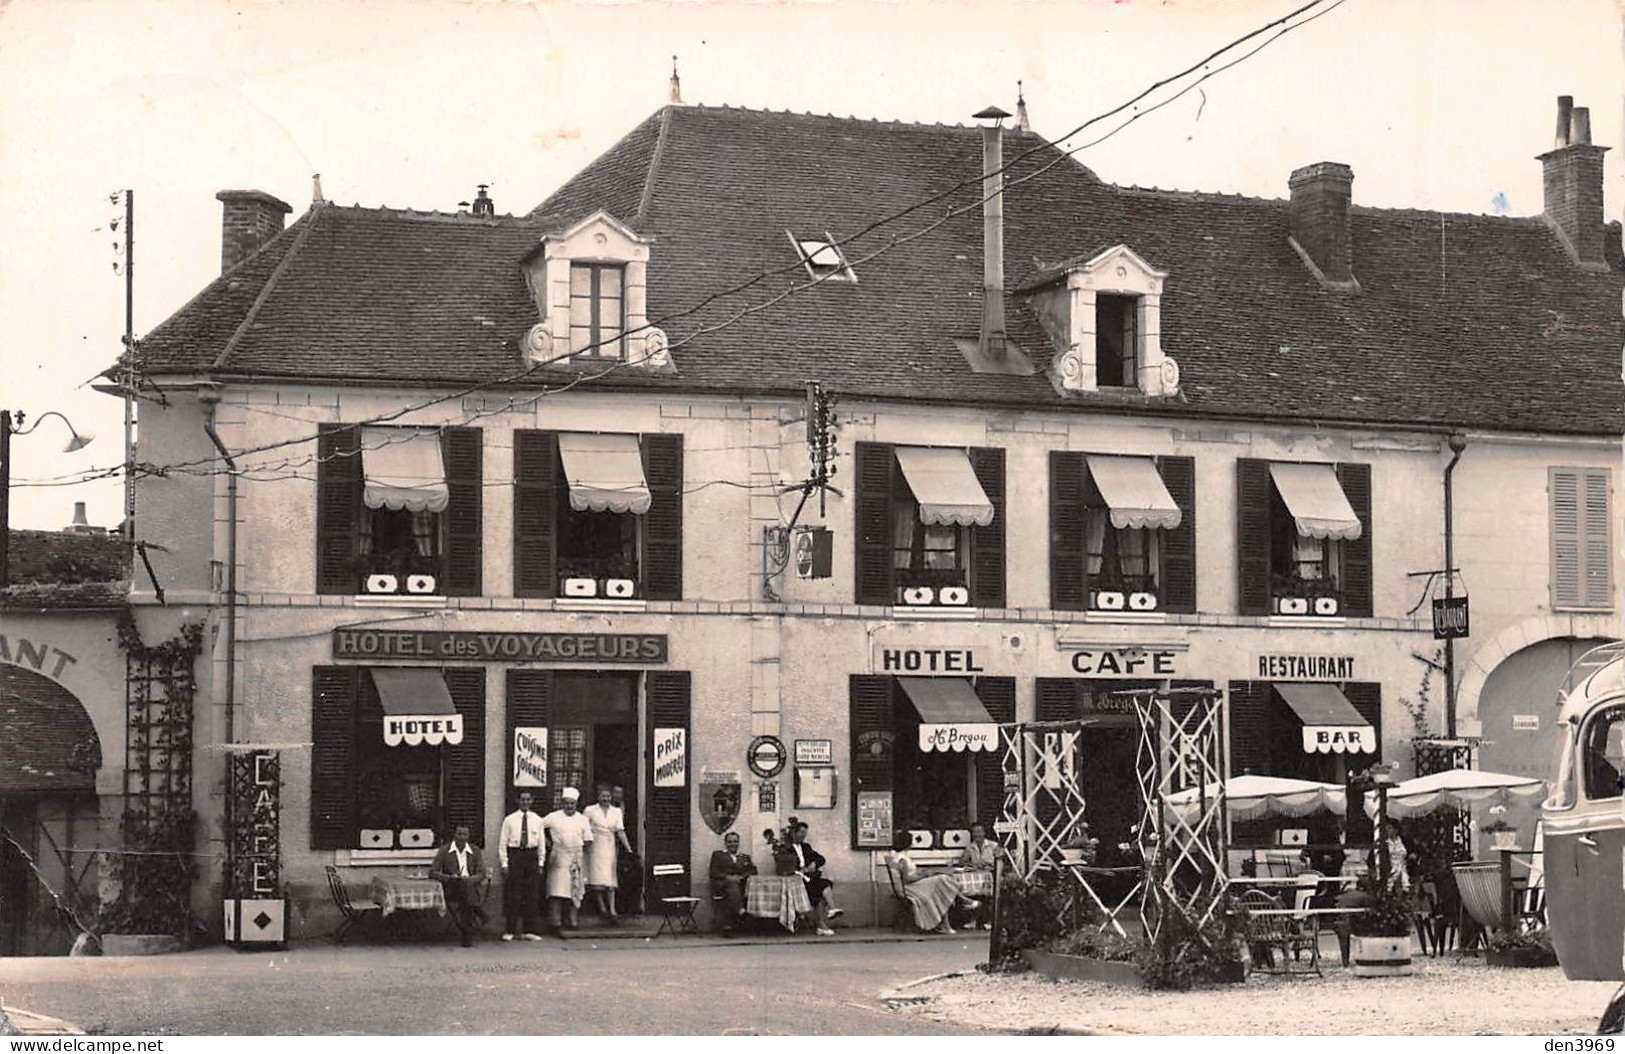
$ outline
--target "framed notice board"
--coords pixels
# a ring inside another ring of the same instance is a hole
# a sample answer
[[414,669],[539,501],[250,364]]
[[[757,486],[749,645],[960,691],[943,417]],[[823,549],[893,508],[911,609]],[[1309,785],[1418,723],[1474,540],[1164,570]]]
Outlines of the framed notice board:
[[893,835],[893,796],[891,791],[859,791],[857,797],[858,828],[857,843],[860,847],[890,849]]

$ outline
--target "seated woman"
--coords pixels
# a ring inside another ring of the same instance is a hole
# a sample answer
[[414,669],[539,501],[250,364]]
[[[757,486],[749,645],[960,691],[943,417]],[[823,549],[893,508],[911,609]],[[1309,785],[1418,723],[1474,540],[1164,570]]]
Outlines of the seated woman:
[[[905,831],[896,835],[889,865],[896,873],[904,896],[911,906],[916,924],[922,932],[956,933],[948,921],[948,913],[957,901],[964,900],[958,876],[951,874],[924,875],[908,854],[912,839]],[[980,906],[974,901],[966,901],[967,906],[974,908]]]

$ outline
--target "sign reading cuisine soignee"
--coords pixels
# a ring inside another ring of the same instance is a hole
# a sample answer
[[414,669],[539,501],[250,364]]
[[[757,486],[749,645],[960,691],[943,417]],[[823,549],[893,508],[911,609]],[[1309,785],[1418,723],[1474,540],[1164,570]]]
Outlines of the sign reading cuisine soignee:
[[346,628],[333,630],[333,656],[338,659],[405,659],[516,662],[533,661],[615,663],[658,665],[668,662],[668,640],[665,634],[634,634],[447,631],[428,631]]

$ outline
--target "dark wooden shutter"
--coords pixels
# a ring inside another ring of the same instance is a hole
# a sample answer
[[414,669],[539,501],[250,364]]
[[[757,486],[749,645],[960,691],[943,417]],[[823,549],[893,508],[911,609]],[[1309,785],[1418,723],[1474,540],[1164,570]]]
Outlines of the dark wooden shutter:
[[[894,737],[892,694],[893,679],[884,676],[852,675],[849,679],[849,724],[852,782],[850,827],[852,848],[858,849],[858,795],[860,791],[890,791],[894,788],[893,765],[896,746]],[[864,742],[864,733],[872,733],[883,749],[872,752]]]
[[[509,811],[517,807],[515,791],[512,785],[512,759],[514,748],[514,730],[518,727],[548,727],[553,675],[551,670],[510,668],[506,674],[506,731],[503,750],[503,773],[501,777],[505,785],[505,796]],[[545,799],[546,795],[535,795]]]
[[1072,720],[1078,716],[1078,693],[1081,683],[1074,679],[1050,678],[1037,678],[1036,685],[1035,719],[1040,722],[1055,722]]
[[1051,607],[1060,610],[1083,610],[1088,592],[1083,496],[1084,453],[1053,451],[1049,454],[1050,576]]
[[[1003,764],[1004,752],[1002,738],[994,751],[977,752],[975,762],[977,786],[977,820],[985,825],[991,836],[993,825],[1002,816],[1004,799],[1003,780]],[[974,686],[976,693],[994,721],[1003,724],[1014,723],[1016,710],[1016,684],[1014,678],[1000,677],[984,677],[976,679]]]
[[316,572],[318,593],[352,595],[359,590],[359,573],[356,563],[356,540],[359,516],[362,512],[362,474],[359,427],[346,425],[320,425],[318,431]]
[[482,844],[485,830],[485,737],[483,729],[486,706],[484,668],[465,667],[443,669],[443,675],[455,707],[463,720],[463,737],[460,743],[443,745],[442,768],[445,790],[445,834],[459,824],[469,826],[472,840]]
[[[1375,732],[1377,750],[1375,755],[1366,759],[1373,762],[1382,760],[1382,735],[1381,688],[1380,683],[1353,682],[1342,684],[1342,690],[1354,708]],[[1351,767],[1354,760],[1351,756]]]
[[1006,590],[1006,525],[1005,454],[1003,448],[972,448],[968,457],[977,477],[994,508],[994,519],[988,526],[974,526],[970,528],[970,547],[971,597],[973,605],[984,608],[1001,608],[1005,606]]
[[449,499],[445,515],[445,532],[446,544],[443,591],[450,596],[478,596],[482,590],[482,573],[483,449],[481,428],[449,427],[442,430],[442,445]]
[[891,605],[895,602],[892,548],[889,514],[895,460],[892,445],[858,442],[855,451],[855,513],[854,544],[855,602],[864,605]]
[[642,436],[641,446],[645,476],[651,495],[650,509],[643,517],[643,588],[645,599],[675,602],[683,597],[683,439],[681,435],[647,434]]
[[1337,477],[1352,508],[1363,527],[1359,538],[1343,541],[1343,580],[1341,584],[1341,613],[1351,617],[1369,617],[1373,615],[1372,507],[1370,468],[1368,464],[1346,463],[1337,465]]
[[1230,771],[1232,776],[1245,774],[1271,775],[1271,731],[1270,708],[1274,692],[1267,682],[1231,681],[1229,685]]
[[1158,470],[1170,495],[1181,510],[1181,522],[1178,528],[1161,532],[1161,608],[1174,613],[1195,613],[1197,609],[1196,582],[1196,535],[1194,458],[1181,456],[1164,456],[1157,459]]
[[514,450],[514,593],[516,597],[549,598],[554,597],[557,587],[557,552],[556,537],[561,468],[555,433],[535,430],[515,430],[513,434]]
[[647,728],[651,739],[659,728],[683,728],[687,734],[687,759],[689,767],[683,787],[654,787],[654,751],[648,750],[648,801],[646,810],[647,864],[681,863],[685,868],[691,867],[690,828],[690,806],[693,776],[692,766],[695,754],[691,730],[691,678],[689,672],[660,670],[647,673]]
[[348,849],[357,845],[355,809],[354,744],[356,723],[358,667],[313,667],[310,817],[310,847],[316,850]]
[[1554,610],[1579,606],[1583,580],[1582,555],[1582,515],[1578,469],[1553,467],[1549,469],[1549,483],[1551,555],[1551,602]]
[[1246,615],[1266,615],[1270,613],[1271,587],[1270,546],[1271,542],[1270,513],[1273,484],[1270,477],[1268,462],[1256,459],[1238,459],[1236,463],[1238,524],[1237,530],[1238,583],[1239,613]]

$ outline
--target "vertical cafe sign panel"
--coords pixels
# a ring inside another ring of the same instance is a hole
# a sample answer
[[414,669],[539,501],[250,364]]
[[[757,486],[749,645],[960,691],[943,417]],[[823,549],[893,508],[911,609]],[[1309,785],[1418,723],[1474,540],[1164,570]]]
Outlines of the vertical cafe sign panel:
[[282,891],[280,869],[280,759],[275,751],[254,750],[230,754],[231,831],[228,846],[227,880],[229,893],[224,903],[224,929],[226,941],[239,946],[282,947],[286,940],[287,902]]

